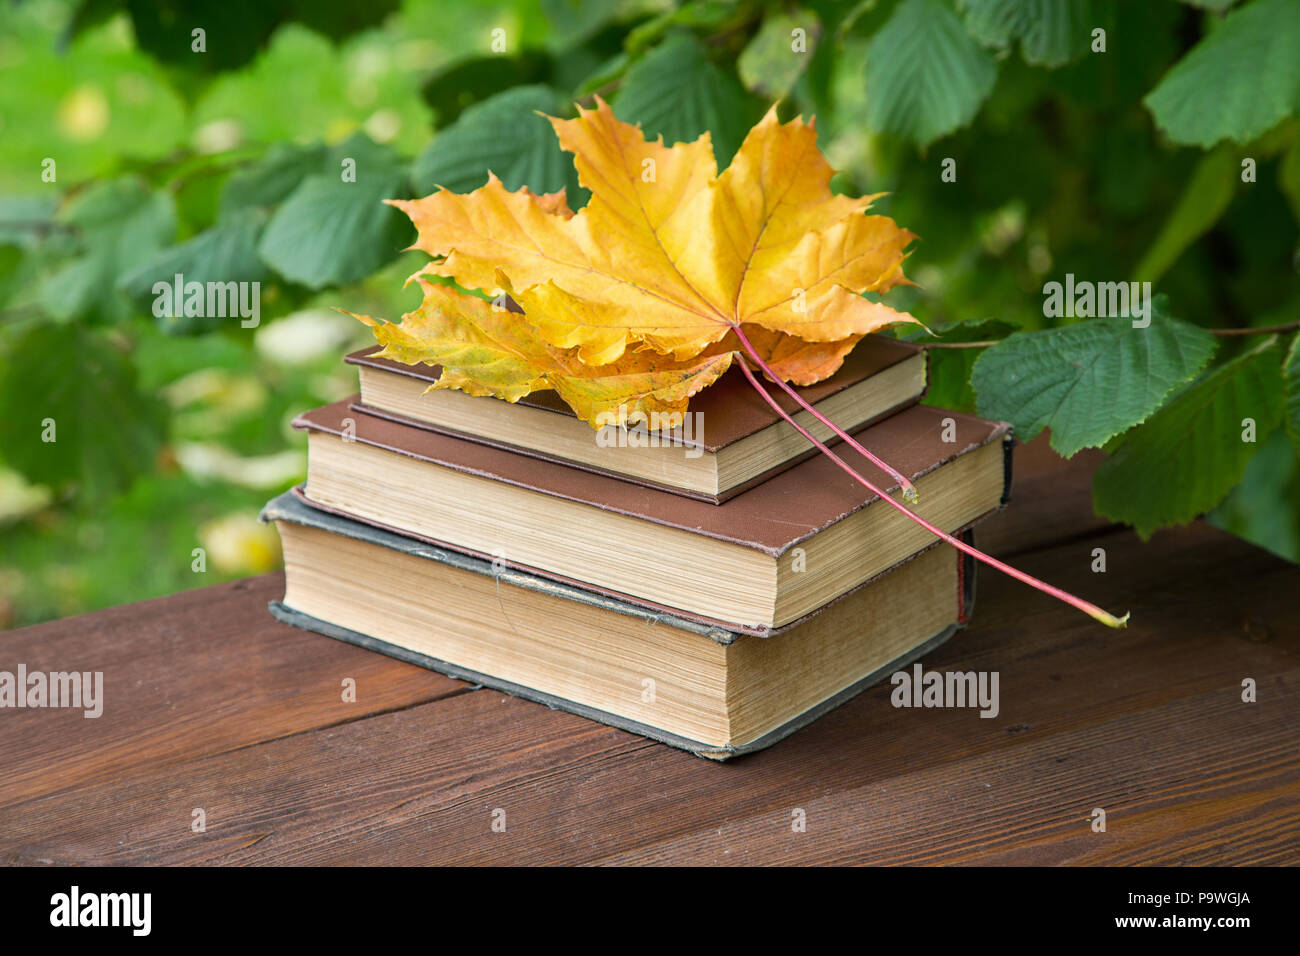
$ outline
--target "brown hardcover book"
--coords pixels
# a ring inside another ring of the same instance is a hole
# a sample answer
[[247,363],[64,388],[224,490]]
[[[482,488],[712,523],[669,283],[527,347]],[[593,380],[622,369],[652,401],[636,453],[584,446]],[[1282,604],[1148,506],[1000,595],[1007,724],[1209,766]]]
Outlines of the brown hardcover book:
[[[728,625],[733,630],[761,634],[797,620],[899,564],[933,542],[933,536],[884,503],[819,454],[718,506],[358,412],[347,399],[301,415],[293,424],[310,432],[306,500],[326,509],[527,570]],[[913,480],[921,497],[915,510],[949,532],[965,528],[1004,504],[1009,486],[1009,425],[917,405],[863,431],[858,440]],[[888,490],[890,479],[856,453],[841,448],[841,455],[871,481]]]
[[[440,366],[411,366],[375,357],[379,345],[346,356],[360,370],[360,411],[650,485],[718,503],[811,456],[814,451],[805,438],[775,413],[736,369],[696,396],[681,426],[661,432],[610,425],[599,431],[578,419],[553,391],[535,392],[514,404],[449,389],[426,391],[441,374]],[[850,353],[841,369],[827,380],[800,390],[804,399],[850,434],[920,400],[926,385],[925,355],[917,346],[881,336],[868,336]],[[768,390],[797,421],[823,441],[839,441],[777,385],[766,383]]]
[[615,599],[325,513],[287,492],[268,504],[262,518],[276,522],[285,547],[286,593],[270,610],[282,621],[634,732],[720,760],[768,746],[936,647],[965,622],[973,596],[974,564],[945,545],[931,547],[829,607],[765,638],[742,634]]

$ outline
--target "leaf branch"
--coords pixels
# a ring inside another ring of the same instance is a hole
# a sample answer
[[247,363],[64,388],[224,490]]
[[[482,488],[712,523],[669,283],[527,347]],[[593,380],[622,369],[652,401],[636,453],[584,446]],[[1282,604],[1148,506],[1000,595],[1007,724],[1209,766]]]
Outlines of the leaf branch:
[[1212,329],[1208,330],[1212,335],[1224,337],[1276,334],[1281,334],[1300,329],[1300,319],[1291,322],[1265,327],[1260,327],[1225,329]]
[[990,347],[999,344],[1001,340],[987,340],[983,341],[942,343],[914,343],[925,349],[968,349]]

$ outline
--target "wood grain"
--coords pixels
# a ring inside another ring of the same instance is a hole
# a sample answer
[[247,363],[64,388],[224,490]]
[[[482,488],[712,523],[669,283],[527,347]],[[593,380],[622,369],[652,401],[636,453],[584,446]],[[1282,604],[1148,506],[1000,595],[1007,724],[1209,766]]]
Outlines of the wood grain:
[[[280,584],[274,576],[0,635],[0,663],[23,658],[33,669],[99,661],[114,686],[139,689],[97,722],[58,712],[0,713],[0,765],[19,770],[0,779],[0,861],[30,863],[412,864],[923,863],[1300,863],[1300,638],[1292,605],[1300,580],[1297,568],[1203,524],[1160,533],[1147,544],[1094,518],[1086,506],[1088,460],[1062,465],[1036,442],[1019,453],[1017,496],[991,537],[1026,570],[1135,618],[1129,630],[1114,633],[1002,576],[982,574],[974,624],[924,661],[927,669],[999,671],[1001,713],[989,720],[970,710],[894,709],[887,686],[874,688],[767,751],[724,764],[712,763],[581,718],[461,683],[275,623],[264,611]],[[362,702],[338,703],[338,683],[344,673],[358,676]],[[1249,676],[1258,684],[1258,703],[1242,703],[1240,682]],[[1089,814],[1097,806],[1108,812],[1106,833],[1092,833]],[[1106,573],[1090,570],[1095,547],[1106,549]],[[189,829],[196,806],[207,813],[207,832]],[[806,833],[790,828],[796,807],[806,814]],[[1049,488],[1066,489],[1063,508],[1048,497]],[[497,810],[505,811],[505,832],[491,829]]]
[[[283,574],[272,574],[0,634],[0,669],[13,673],[21,662],[31,671],[101,671],[105,675],[103,716],[88,719],[77,709],[21,709],[0,711],[0,807],[79,784],[111,779],[139,766],[164,767],[177,760],[241,747],[465,691],[467,685],[339,642],[328,641],[274,621],[266,611],[267,602],[283,596]],[[342,702],[343,679],[356,680],[357,702]]]
[[1064,539],[1097,535],[1119,529],[1106,519],[1096,516],[1092,511],[1091,488],[1092,472],[1104,457],[1099,451],[1088,449],[1080,452],[1067,463],[1059,459],[1049,446],[1050,429],[1031,442],[1015,446],[1013,457],[1011,500],[1006,508],[980,525],[977,531],[979,545],[991,553],[1004,558],[1060,542]]

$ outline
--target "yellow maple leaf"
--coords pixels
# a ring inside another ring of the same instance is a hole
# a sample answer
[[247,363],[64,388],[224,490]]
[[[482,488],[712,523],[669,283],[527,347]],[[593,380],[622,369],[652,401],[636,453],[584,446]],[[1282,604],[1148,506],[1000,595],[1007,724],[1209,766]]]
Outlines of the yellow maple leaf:
[[564,188],[552,193],[540,194],[534,194],[525,185],[518,192],[533,196],[537,203],[545,212],[559,216],[564,219],[571,219],[576,214],[567,204],[566,192]]
[[874,197],[835,196],[828,187],[833,171],[817,148],[815,125],[799,119],[781,125],[774,109],[749,133],[729,168],[718,176],[709,135],[671,146],[645,139],[639,127],[619,121],[599,97],[596,106],[572,120],[551,119],[563,148],[573,154],[580,182],[593,193],[587,205],[571,217],[555,214],[556,204],[525,190],[510,193],[494,175],[484,187],[462,196],[443,189],[423,199],[393,202],[416,223],[417,247],[440,259],[427,270],[453,279],[463,287],[495,292],[505,283],[541,336],[556,348],[578,347],[581,360],[596,365],[611,363],[637,342],[680,359],[697,355],[744,324],[818,343],[838,343],[912,318],[857,293],[886,290],[903,281],[904,249],[915,236],[886,217],[864,214]]
[[[554,387],[563,395],[576,378],[584,380],[570,405],[596,427],[610,400],[627,389],[652,384],[642,405],[655,405],[660,381],[670,382],[673,394],[691,396],[720,375],[721,362],[693,363],[694,359],[745,355],[832,431],[891,475],[913,501],[913,483],[807,404],[787,383],[810,385],[834,373],[863,334],[912,318],[856,293],[887,290],[902,281],[903,250],[915,236],[886,217],[864,215],[874,197],[835,196],[828,187],[833,171],[817,148],[815,126],[800,119],[781,125],[774,108],[752,129],[726,172],[717,175],[709,134],[671,147],[645,139],[638,126],[622,123],[599,97],[595,110],[580,110],[577,120],[550,120],[593,198],[575,215],[560,192],[538,196],[526,187],[510,193],[492,173],[486,186],[464,196],[443,190],[418,201],[390,201],[409,215],[417,226],[417,246],[436,257],[420,274],[452,278],[463,287],[509,295],[523,305],[530,342],[524,353],[540,366],[520,369],[516,387]],[[516,400],[498,381],[465,372],[454,355],[444,374],[449,387]],[[415,319],[409,327],[428,355],[445,354],[447,321],[430,327]],[[572,367],[561,373],[541,346],[574,352],[575,363],[600,369],[588,375]],[[638,380],[612,379],[631,345],[636,349]]]
[[513,402],[536,390],[554,389],[581,419],[594,426],[653,421],[652,415],[682,416],[691,397],[712,383],[731,366],[735,353],[725,349],[681,362],[649,351],[627,351],[615,362],[599,367],[580,362],[575,348],[559,349],[548,344],[519,313],[416,275],[425,297],[418,309],[403,316],[401,324],[380,322],[368,316],[351,314],[372,327],[376,338],[385,348],[376,356],[408,364],[443,365],[443,372],[430,390],[452,388],[474,395],[489,395]]
[[[513,403],[536,390],[554,389],[579,418],[596,427],[611,423],[628,424],[652,420],[652,415],[685,414],[690,398],[719,378],[743,349],[734,333],[693,359],[675,360],[649,350],[627,351],[616,362],[598,367],[581,362],[574,348],[562,350],[548,344],[519,313],[417,275],[412,277],[425,292],[421,305],[394,324],[356,313],[348,313],[368,325],[383,348],[376,356],[408,364],[443,366],[439,379],[429,390],[454,388],[475,396],[493,396]],[[800,385],[804,376],[820,381],[829,366],[837,367],[858,339],[854,337],[830,344],[804,342],[755,327],[747,330],[751,343],[775,372]]]
[[[855,335],[833,342],[810,342],[782,333],[773,332],[758,326],[747,326],[742,327],[750,348],[763,360],[770,380],[778,380],[800,386],[812,385],[828,377],[840,368],[846,356],[861,339],[862,335]],[[735,331],[731,331],[720,343],[706,348],[702,356],[730,352],[739,357],[749,353]]]

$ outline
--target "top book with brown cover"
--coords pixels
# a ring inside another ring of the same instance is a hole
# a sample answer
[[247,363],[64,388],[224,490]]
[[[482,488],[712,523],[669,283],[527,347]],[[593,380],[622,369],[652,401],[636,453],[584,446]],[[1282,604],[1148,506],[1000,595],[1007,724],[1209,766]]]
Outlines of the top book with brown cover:
[[[428,390],[441,374],[440,366],[411,366],[376,357],[378,345],[349,355],[346,361],[357,366],[361,377],[358,411],[719,504],[810,457],[816,449],[765,402],[736,369],[692,399],[691,408],[678,427],[657,432],[642,425],[625,428],[612,424],[598,430],[578,419],[553,391],[536,391],[514,404],[496,398],[471,396],[453,389]],[[804,399],[850,434],[918,402],[926,388],[925,355],[918,346],[874,334],[860,342],[833,377],[799,390]],[[776,385],[766,382],[769,394],[804,427],[830,445],[839,440]]]

